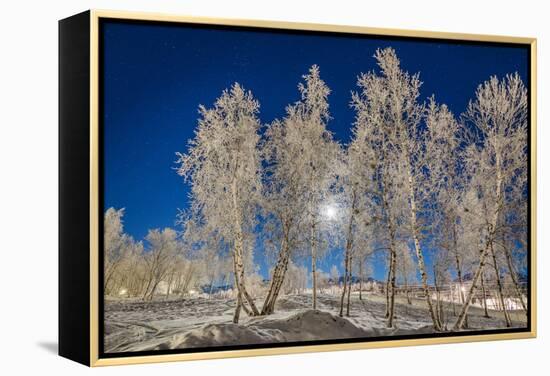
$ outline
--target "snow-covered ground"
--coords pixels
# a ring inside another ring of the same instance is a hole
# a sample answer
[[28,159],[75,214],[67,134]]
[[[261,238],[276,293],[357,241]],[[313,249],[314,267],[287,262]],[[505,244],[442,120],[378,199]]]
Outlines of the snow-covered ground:
[[[106,352],[121,352],[235,345],[334,339],[359,338],[394,335],[408,335],[434,332],[424,301],[415,299],[411,306],[398,297],[396,304],[395,328],[386,329],[385,312],[385,296],[370,294],[359,300],[357,295],[352,297],[350,317],[338,318],[339,296],[318,295],[317,311],[311,309],[311,298],[308,294],[279,297],[275,314],[263,317],[248,318],[243,311],[238,325],[232,323],[235,300],[197,297],[187,299],[146,302],[139,302],[124,300],[117,301],[109,300],[105,302],[105,334],[104,343]],[[468,319],[469,330],[506,328],[500,312],[490,311],[491,318],[484,318],[482,309],[471,307]],[[525,316],[522,311],[512,312],[515,327],[525,327]],[[446,304],[445,315],[450,329],[455,318],[451,304]]]

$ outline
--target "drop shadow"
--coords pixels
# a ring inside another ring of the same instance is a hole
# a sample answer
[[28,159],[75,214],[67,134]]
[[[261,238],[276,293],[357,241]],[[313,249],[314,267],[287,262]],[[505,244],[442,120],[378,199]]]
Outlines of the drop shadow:
[[57,355],[58,353],[58,343],[56,342],[52,342],[44,341],[42,342],[38,342],[36,345],[46,351],[52,354]]

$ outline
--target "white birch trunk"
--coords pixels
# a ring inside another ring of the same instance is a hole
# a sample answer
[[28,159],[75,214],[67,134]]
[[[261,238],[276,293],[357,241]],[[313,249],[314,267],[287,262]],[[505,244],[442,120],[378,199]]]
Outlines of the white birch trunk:
[[244,242],[240,217],[238,210],[237,194],[236,179],[233,179],[232,188],[233,207],[235,223],[235,230],[234,253],[235,272],[237,288],[241,297],[242,306],[245,302],[249,304],[252,315],[257,316],[259,312],[256,307],[253,299],[246,290],[245,279],[245,275],[243,255]]
[[422,284],[426,298],[426,300],[435,331],[442,331],[441,323],[435,315],[434,308],[432,303],[427,280],[427,275],[425,267],[423,252],[420,245],[417,223],[416,210],[417,212],[415,193],[415,183],[410,166],[408,169],[409,194],[410,208],[411,229],[417,257],[418,265],[421,276]]
[[315,218],[312,219],[310,239],[311,245],[311,257],[312,279],[312,308],[315,309],[317,308],[317,284],[316,261],[317,263],[316,254],[316,244],[315,223]]
[[497,150],[496,157],[496,207],[493,216],[489,225],[489,231],[487,241],[484,249],[480,251],[480,261],[467,296],[460,313],[452,330],[458,330],[462,329],[467,313],[475,292],[477,284],[486,262],[486,258],[488,254],[494,238],[500,212],[502,191],[501,193],[502,185],[502,175],[500,163],[500,156]]
[[512,323],[506,307],[503,290],[501,279],[500,270],[499,271],[496,255],[494,249],[493,243],[491,243],[490,250],[491,256],[493,261],[493,265],[495,273],[495,277],[497,281],[497,290],[503,313],[505,318],[506,326],[511,328]]

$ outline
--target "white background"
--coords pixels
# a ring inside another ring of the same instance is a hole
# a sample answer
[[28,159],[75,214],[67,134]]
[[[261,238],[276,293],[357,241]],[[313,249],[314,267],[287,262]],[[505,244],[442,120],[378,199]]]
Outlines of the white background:
[[[549,161],[549,147],[544,145],[549,139],[548,78],[550,32],[548,14],[543,1],[506,1],[456,0],[451,2],[410,0],[406,1],[282,1],[210,1],[206,0],[174,1],[31,1],[2,1],[0,31],[0,201],[0,373],[4,375],[35,373],[77,375],[91,373],[124,375],[193,374],[290,375],[385,374],[464,375],[468,374],[503,375],[544,374],[550,355],[548,308],[550,266],[548,224],[548,177],[543,168]],[[56,356],[57,322],[57,20],[90,8],[163,12],[208,16],[356,25],[380,27],[538,37],[538,163],[538,285],[539,289],[538,306],[539,339],[325,353],[105,368],[92,370]]]

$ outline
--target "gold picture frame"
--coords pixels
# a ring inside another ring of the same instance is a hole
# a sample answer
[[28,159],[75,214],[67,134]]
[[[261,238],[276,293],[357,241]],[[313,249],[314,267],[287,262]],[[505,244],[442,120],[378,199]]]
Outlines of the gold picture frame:
[[[536,87],[537,82],[536,65],[536,38],[531,38],[407,30],[375,28],[351,26],[257,20],[201,17],[153,13],[128,12],[104,10],[92,10],[83,14],[82,18],[88,18],[89,24],[89,96],[88,175],[89,179],[88,222],[89,249],[85,258],[82,262],[88,266],[89,280],[87,284],[89,303],[89,318],[83,320],[79,327],[88,327],[89,342],[83,348],[83,352],[88,352],[88,359],[71,355],[69,350],[65,351],[61,342],[76,343],[77,339],[69,338],[71,334],[60,334],[60,354],[93,367],[100,366],[225,358],[304,353],[358,349],[367,349],[484,341],[535,338],[537,333],[536,266],[536,153],[536,104],[537,100]],[[116,19],[149,22],[194,23],[206,25],[241,26],[269,29],[298,30],[321,32],[362,34],[392,37],[406,37],[528,45],[530,50],[530,78],[529,82],[530,108],[530,192],[530,273],[528,277],[530,281],[529,299],[530,331],[493,334],[480,334],[389,340],[354,343],[346,343],[230,350],[186,353],[112,357],[100,357],[99,350],[100,321],[99,308],[100,291],[99,238],[100,225],[99,190],[99,117],[98,113],[99,103],[99,19]],[[74,88],[60,86],[60,98],[67,93]],[[60,250],[62,258],[70,257]],[[62,293],[59,300],[68,299]],[[60,234],[68,229],[60,228]],[[83,288],[79,284],[73,288]],[[72,336],[79,335],[77,330]],[[63,56],[63,47],[59,52]],[[59,317],[62,326],[63,317]]]

